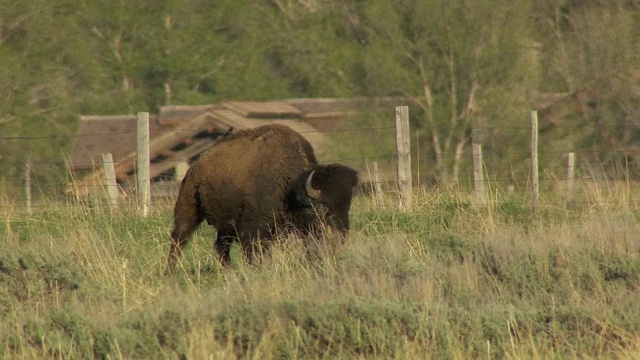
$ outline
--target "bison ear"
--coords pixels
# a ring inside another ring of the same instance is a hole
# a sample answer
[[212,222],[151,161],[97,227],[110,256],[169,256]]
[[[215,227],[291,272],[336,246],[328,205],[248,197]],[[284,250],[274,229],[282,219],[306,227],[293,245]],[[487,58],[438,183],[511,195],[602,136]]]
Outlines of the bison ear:
[[305,183],[305,191],[307,195],[311,198],[316,200],[320,199],[321,195],[321,190],[317,189],[315,189],[312,185],[312,179],[314,174],[316,170],[314,169],[309,175]]

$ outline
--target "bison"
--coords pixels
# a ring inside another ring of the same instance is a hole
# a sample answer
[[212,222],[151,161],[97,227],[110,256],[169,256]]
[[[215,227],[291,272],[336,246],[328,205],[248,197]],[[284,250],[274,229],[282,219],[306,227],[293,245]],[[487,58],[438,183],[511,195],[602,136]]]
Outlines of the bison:
[[230,264],[230,246],[236,239],[240,243],[244,256],[249,263],[253,263],[257,254],[268,249],[271,242],[278,234],[296,232],[303,235],[316,234],[326,228],[335,230],[343,236],[349,232],[349,214],[354,188],[358,182],[357,171],[340,164],[322,165],[318,163],[311,144],[300,134],[283,125],[266,125],[252,129],[235,132],[212,145],[188,170],[181,184],[174,211],[174,221],[166,272],[170,273],[174,270],[177,260],[195,228],[204,220],[217,229],[217,236],[214,247],[218,259],[224,267]]

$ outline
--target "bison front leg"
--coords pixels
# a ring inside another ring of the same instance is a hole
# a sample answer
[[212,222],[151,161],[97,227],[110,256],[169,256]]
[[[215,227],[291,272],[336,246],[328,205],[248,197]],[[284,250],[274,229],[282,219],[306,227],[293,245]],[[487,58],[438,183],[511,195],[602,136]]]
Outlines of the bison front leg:
[[217,238],[214,244],[214,249],[216,253],[218,259],[220,263],[223,267],[228,267],[230,264],[230,249],[231,245],[236,237],[232,232],[218,230]]
[[248,235],[240,237],[240,246],[241,245],[244,257],[248,264],[253,265],[260,265],[265,256],[268,256],[270,251],[270,246],[271,239],[267,233],[263,235],[264,234],[257,233]]

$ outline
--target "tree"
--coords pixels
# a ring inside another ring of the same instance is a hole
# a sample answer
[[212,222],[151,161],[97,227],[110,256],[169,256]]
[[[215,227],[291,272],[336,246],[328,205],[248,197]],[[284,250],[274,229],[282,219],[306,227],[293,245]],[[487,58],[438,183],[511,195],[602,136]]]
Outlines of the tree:
[[[362,86],[377,94],[400,94],[413,98],[423,113],[423,119],[417,122],[417,128],[422,128],[429,136],[436,166],[440,172],[449,172],[451,179],[457,179],[462,159],[463,149],[469,142],[471,127],[508,122],[510,113],[526,109],[528,94],[534,90],[536,84],[534,59],[531,54],[532,40],[527,16],[529,8],[525,3],[499,2],[402,0],[394,2],[381,1],[354,4],[348,7],[344,17],[357,16],[358,31],[365,34],[363,65],[365,74]],[[501,110],[491,109],[500,98]]]
[[[61,148],[69,141],[67,137],[73,133],[76,109],[74,96],[78,95],[73,86],[73,80],[81,76],[75,67],[81,61],[76,53],[80,48],[80,42],[74,23],[65,21],[70,9],[47,1],[34,0],[27,2],[3,2],[0,6],[2,17],[2,37],[0,43],[0,106],[0,157],[3,175],[11,179],[19,176],[27,159],[41,162],[39,169],[50,168],[54,165],[63,164]],[[34,136],[46,137],[38,141],[27,139]]]
[[573,139],[572,147],[598,150],[601,157],[622,150],[625,155],[640,164],[640,145],[637,140],[640,135],[640,59],[640,6],[637,2],[619,0],[582,2],[558,0],[544,4],[538,11],[541,15],[540,28],[544,30],[543,36],[554,41],[547,41],[543,52],[544,76],[546,80],[544,85],[547,91],[567,92],[576,111],[570,111],[563,120],[569,125],[584,126],[585,130],[567,137]]

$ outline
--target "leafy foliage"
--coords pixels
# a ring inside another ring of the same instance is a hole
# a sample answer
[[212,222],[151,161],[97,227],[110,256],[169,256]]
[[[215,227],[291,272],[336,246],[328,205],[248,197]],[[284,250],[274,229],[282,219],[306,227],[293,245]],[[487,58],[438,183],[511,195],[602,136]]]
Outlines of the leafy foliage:
[[[38,0],[0,3],[0,125],[0,168],[5,178],[18,179],[27,159],[45,164],[34,169],[42,178],[65,178],[64,159],[81,114],[122,114],[148,110],[155,113],[162,105],[214,103],[223,99],[270,99],[294,97],[332,97],[405,95],[416,100],[411,121],[423,153],[421,160],[445,179],[457,179],[466,159],[461,156],[473,136],[498,158],[495,165],[505,168],[522,162],[526,137],[492,133],[490,129],[526,124],[526,111],[539,106],[547,133],[541,138],[550,151],[595,150],[602,159],[618,148],[631,162],[640,162],[636,150],[640,56],[638,50],[640,6],[634,1],[582,2],[559,0],[544,2],[405,0],[391,2],[383,0],[360,1],[342,0],[304,1],[265,0],[181,1],[122,1],[115,4]],[[566,94],[564,100],[550,105],[535,98],[539,93]],[[367,118],[364,123],[375,124],[380,120]]]

